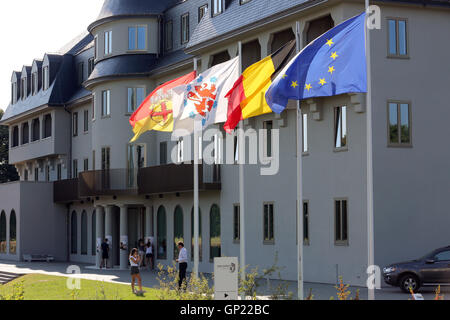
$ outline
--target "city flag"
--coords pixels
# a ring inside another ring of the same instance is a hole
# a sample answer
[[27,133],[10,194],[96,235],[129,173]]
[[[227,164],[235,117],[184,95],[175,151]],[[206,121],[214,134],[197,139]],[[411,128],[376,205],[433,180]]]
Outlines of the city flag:
[[173,94],[172,89],[178,86],[189,83],[197,76],[195,71],[163,84],[155,89],[142,103],[136,111],[132,115],[129,121],[135,134],[131,142],[136,141],[144,132],[152,130],[158,131],[171,132],[173,131],[174,118],[173,115],[173,105],[172,98]]
[[175,123],[174,126],[174,136],[182,136],[190,134],[194,131],[194,121],[199,121],[203,129],[212,124],[224,122],[227,120],[228,103],[228,99],[225,97],[239,77],[239,56],[226,62],[217,65],[207,70],[201,74],[189,84],[177,87],[173,90],[178,96],[174,101],[173,107]]
[[280,70],[284,68],[292,57],[295,51],[295,41],[291,41],[283,47],[273,54],[247,68],[236,82],[233,87],[226,96],[229,100],[228,105],[228,119],[223,128],[230,134],[241,120],[272,112],[266,101],[265,94]]
[[367,92],[367,80],[365,38],[365,12],[340,24],[327,32],[312,42],[299,53],[295,57],[278,75],[266,93],[266,99],[271,109],[276,113],[280,113],[285,109],[289,99],[300,100],[317,97],[332,96],[347,93],[354,93]]

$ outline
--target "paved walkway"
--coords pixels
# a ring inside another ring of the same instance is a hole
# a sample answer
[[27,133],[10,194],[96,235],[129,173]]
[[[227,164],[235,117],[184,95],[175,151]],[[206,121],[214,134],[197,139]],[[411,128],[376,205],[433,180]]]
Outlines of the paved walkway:
[[[54,262],[50,263],[42,262],[20,262],[0,261],[0,272],[5,272],[19,274],[43,274],[68,277],[67,268],[74,264]],[[130,279],[129,271],[125,270],[109,269],[104,269],[100,270],[92,268],[92,266],[84,264],[76,264],[81,270],[81,274],[77,277],[84,279],[118,283],[129,285]],[[332,284],[305,283],[305,295],[307,295],[311,289],[315,300],[329,300],[333,295],[336,300],[336,290]],[[378,300],[408,300],[410,295],[402,293],[399,288],[389,287],[385,287],[375,293]],[[143,270],[141,273],[144,287],[158,288],[157,271],[151,271]],[[261,281],[258,292],[262,295],[270,295],[270,287],[274,288],[280,283],[279,281],[271,280],[269,285],[266,281]],[[420,292],[426,300],[430,300],[434,298],[434,292],[435,288],[423,288]],[[367,299],[367,288],[362,288],[350,287],[353,297],[357,289],[360,289],[360,299]],[[288,292],[293,292],[296,296],[297,288],[297,282],[284,282],[288,284]],[[443,287],[441,291],[446,300],[450,300],[450,287]]]

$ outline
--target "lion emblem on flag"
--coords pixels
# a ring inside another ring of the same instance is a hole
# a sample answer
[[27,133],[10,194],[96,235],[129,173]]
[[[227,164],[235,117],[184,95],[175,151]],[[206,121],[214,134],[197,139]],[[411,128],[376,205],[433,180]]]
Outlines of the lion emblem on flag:
[[196,112],[204,118],[205,118],[212,109],[215,103],[216,98],[217,94],[217,88],[215,84],[203,83],[201,85],[193,86],[193,88],[189,91],[187,95],[187,99],[193,103],[195,107]]

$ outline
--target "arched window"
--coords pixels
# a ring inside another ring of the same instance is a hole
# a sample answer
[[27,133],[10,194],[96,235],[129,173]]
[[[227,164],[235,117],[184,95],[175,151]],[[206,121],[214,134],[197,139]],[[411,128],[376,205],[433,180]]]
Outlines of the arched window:
[[324,33],[331,29],[334,25],[334,21],[330,15],[324,17],[316,19],[310,22],[308,28],[306,36],[307,45],[308,44]]
[[18,126],[14,126],[12,132],[12,147],[17,147],[19,144],[19,130]]
[[295,35],[291,27],[288,29],[273,34],[273,39],[271,45],[271,53],[275,53],[277,50],[281,48],[290,41],[295,39]]
[[210,259],[212,262],[215,257],[221,257],[221,229],[220,214],[220,210],[218,206],[214,204],[211,208],[210,213]]
[[16,215],[14,210],[11,211],[10,220],[10,230],[9,249],[9,253],[12,254],[16,254],[17,242],[17,230]]
[[96,210],[94,210],[92,216],[92,221],[91,240],[91,252],[94,257],[96,254],[97,247],[96,240]]
[[167,259],[167,231],[166,212],[164,206],[160,206],[158,209],[157,214],[157,259],[161,259],[163,260]]
[[[193,261],[194,257],[194,208],[192,208],[191,213],[191,258]],[[200,208],[199,209],[199,261],[202,261],[202,216]]]
[[43,138],[47,138],[52,136],[52,118],[51,114],[46,114],[44,117],[43,137]]
[[0,253],[6,253],[7,242],[6,233],[6,226],[7,228],[6,221],[6,215],[4,211],[2,211],[0,215]]
[[230,56],[227,50],[216,54],[212,57],[211,66],[212,67],[219,64],[226,62],[229,60],[230,60]]
[[77,254],[77,213],[74,211],[73,210],[71,217],[71,253],[73,254]]
[[184,243],[183,221],[183,212],[181,207],[178,205],[175,209],[174,216],[174,260],[177,259],[178,255],[178,250],[177,245],[180,241]]
[[22,126],[22,144],[27,144],[29,141],[29,127],[28,122],[25,122]]
[[87,220],[87,215],[86,211],[83,211],[81,217],[81,254],[83,255],[87,255],[87,253],[88,243],[87,245],[88,239]]

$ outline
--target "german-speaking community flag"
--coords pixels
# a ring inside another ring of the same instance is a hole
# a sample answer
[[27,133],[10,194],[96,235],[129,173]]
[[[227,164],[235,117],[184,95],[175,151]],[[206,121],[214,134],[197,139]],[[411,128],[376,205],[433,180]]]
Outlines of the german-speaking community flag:
[[266,101],[265,94],[267,90],[271,85],[273,80],[277,75],[288,63],[295,53],[295,40],[293,40],[273,54],[247,68],[236,82],[233,87],[226,96],[228,99],[228,118],[223,128],[230,134],[241,120],[272,112]]
[[172,98],[172,89],[178,86],[188,84],[196,78],[196,71],[193,72],[163,84],[155,89],[142,103],[136,111],[132,115],[129,121],[135,134],[133,138],[130,142],[136,141],[144,132],[152,130],[167,132],[172,132],[174,124]]

